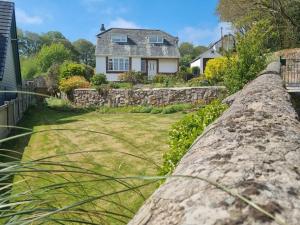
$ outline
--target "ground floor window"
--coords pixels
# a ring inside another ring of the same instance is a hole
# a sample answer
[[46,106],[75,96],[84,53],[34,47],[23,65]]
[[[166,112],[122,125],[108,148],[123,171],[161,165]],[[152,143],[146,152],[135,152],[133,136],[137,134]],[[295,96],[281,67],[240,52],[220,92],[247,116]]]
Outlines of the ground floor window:
[[108,71],[129,71],[129,58],[109,58],[108,61]]

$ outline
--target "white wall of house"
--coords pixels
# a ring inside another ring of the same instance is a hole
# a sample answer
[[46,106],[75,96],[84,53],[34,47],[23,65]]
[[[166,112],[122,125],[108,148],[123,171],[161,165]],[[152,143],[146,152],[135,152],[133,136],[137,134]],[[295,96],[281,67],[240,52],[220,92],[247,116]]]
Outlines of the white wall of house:
[[132,58],[131,62],[132,60],[132,70],[135,71],[139,71],[137,72],[141,71],[141,58]]
[[106,57],[100,56],[102,57],[98,56],[96,58],[96,73],[101,73],[106,74]]
[[198,59],[190,64],[191,69],[193,67],[199,67],[200,69],[200,74],[203,74],[205,72],[203,66],[204,68],[203,59],[206,58],[212,58],[210,59],[221,57],[223,56],[214,50],[212,49],[210,49],[200,55]]
[[12,45],[10,37],[8,41],[9,42],[7,52],[5,64],[4,74],[1,84],[2,87],[6,87],[7,90],[17,90],[16,72],[15,69],[14,61],[13,50]]
[[178,70],[178,60],[176,59],[159,59],[159,73],[176,73]]

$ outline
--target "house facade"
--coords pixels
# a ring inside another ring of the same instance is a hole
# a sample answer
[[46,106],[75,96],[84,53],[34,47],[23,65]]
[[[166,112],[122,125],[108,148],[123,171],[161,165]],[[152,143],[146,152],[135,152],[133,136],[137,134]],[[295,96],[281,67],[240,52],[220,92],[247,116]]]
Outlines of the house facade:
[[178,38],[160,30],[140,29],[133,29],[113,28],[106,30],[102,24],[101,33],[97,35],[96,58],[96,73],[104,73],[109,81],[118,81],[119,74],[129,71],[135,71],[145,73],[150,80],[157,74],[161,73],[166,74],[173,74],[179,71],[179,61],[180,55],[178,47]]
[[189,64],[191,68],[195,67],[199,67],[200,69],[200,74],[203,74],[205,70],[207,62],[211,59],[217,58],[223,56],[217,52],[217,51],[212,48],[210,48],[210,49],[201,54]]
[[190,67],[199,67],[200,69],[200,74],[203,74],[205,71],[206,65],[209,60],[212,59],[220,57],[222,57],[221,52],[225,51],[229,51],[234,49],[235,47],[235,38],[233,35],[229,34],[225,35],[221,38],[221,39],[216,42],[215,42],[210,45],[208,50],[201,54],[190,63]]
[[[18,44],[16,24],[14,2],[0,1],[0,90],[9,91],[16,91],[22,86],[22,82],[20,70],[20,65],[18,49]],[[0,106],[6,101],[16,98],[17,93],[0,93]]]

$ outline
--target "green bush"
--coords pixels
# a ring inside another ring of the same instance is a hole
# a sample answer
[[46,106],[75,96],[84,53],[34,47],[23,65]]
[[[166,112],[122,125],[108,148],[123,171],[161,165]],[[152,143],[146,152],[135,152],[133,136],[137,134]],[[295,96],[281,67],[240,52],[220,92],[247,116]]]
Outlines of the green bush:
[[84,65],[70,61],[65,61],[60,67],[60,79],[64,79],[69,78],[73,76],[84,76],[85,73],[85,69]]
[[172,126],[172,128],[169,134],[169,142],[170,150],[163,155],[163,165],[160,171],[160,174],[164,175],[172,173],[172,172],[180,160],[191,146],[197,137],[203,132],[205,128],[221,115],[227,108],[227,105],[222,104],[217,100],[211,103],[198,111],[198,112],[186,115],[184,118]]
[[94,75],[91,79],[91,82],[93,86],[99,86],[103,84],[107,84],[108,82],[105,74],[98,74]]
[[170,114],[182,111],[189,109],[190,109],[193,107],[189,104],[173,104],[175,105],[170,105],[165,107],[162,111],[162,114]]
[[198,76],[200,73],[200,69],[197,65],[196,67],[192,67],[192,73],[194,76]]
[[123,73],[119,75],[119,80],[121,81],[128,82],[134,84],[142,84],[146,82],[146,77],[143,73],[134,71],[130,71]]
[[134,86],[133,85],[132,83],[124,82],[110,82],[109,84],[112,89],[130,89]]
[[164,108],[154,107],[153,107],[150,113],[153,114],[158,114],[162,113],[163,109]]
[[150,113],[152,111],[153,107],[151,106],[139,106],[134,108],[130,111],[133,113]]
[[59,87],[60,91],[64,92],[69,95],[70,93],[71,95],[72,91],[78,88],[88,88],[90,85],[88,81],[83,77],[81,76],[73,76],[67,79],[62,79],[59,84]]
[[269,32],[272,28],[269,23],[264,21],[260,21],[255,25],[243,36],[239,35],[237,43],[237,60],[228,60],[228,65],[225,67],[227,68],[224,75],[224,83],[230,93],[232,94],[239,90],[243,88],[245,84],[252,80],[265,68],[266,64],[266,54],[268,51],[266,48],[266,44],[273,35]]
[[62,99],[51,97],[50,98],[46,98],[45,102],[46,102],[47,107],[54,109],[66,110],[73,109],[72,105],[71,105],[70,101]]
[[194,78],[188,81],[188,86],[193,87],[205,86],[209,86],[210,84],[205,78],[204,76],[201,76]]

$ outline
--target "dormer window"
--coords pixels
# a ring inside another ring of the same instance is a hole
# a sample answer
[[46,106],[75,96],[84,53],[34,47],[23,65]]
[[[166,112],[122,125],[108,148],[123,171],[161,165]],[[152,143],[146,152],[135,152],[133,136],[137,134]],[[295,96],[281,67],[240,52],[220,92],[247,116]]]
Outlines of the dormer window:
[[112,36],[112,42],[117,43],[126,43],[127,41],[127,35],[117,34],[113,35]]
[[149,43],[163,43],[164,40],[162,36],[154,35],[153,35],[149,37]]

